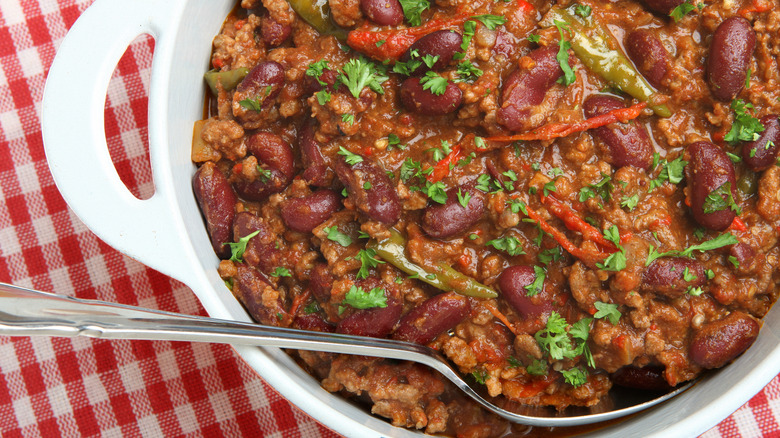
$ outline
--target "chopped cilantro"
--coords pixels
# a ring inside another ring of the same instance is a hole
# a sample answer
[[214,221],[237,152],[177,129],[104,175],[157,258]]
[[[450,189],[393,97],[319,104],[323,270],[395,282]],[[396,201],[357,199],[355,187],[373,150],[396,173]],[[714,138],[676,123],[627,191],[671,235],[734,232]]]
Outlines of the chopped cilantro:
[[707,214],[723,210],[730,209],[738,215],[741,214],[741,208],[736,203],[733,197],[730,182],[726,182],[709,193],[703,202],[702,207],[705,214]]
[[477,382],[477,383],[481,384],[485,384],[486,381],[489,376],[487,372],[488,371],[483,370],[479,369],[481,370],[476,370],[472,372],[472,375]]
[[344,74],[338,76],[339,80],[348,88],[353,97],[358,98],[363,88],[367,87],[379,94],[384,94],[381,84],[388,79],[376,64],[363,58],[353,58],[348,61],[342,69]]
[[597,196],[601,197],[605,201],[609,201],[611,198],[611,193],[613,189],[613,185],[611,182],[612,178],[608,175],[602,173],[602,179],[598,182],[594,184],[590,184],[587,186],[580,189],[578,198],[579,202],[584,202]]
[[496,249],[507,253],[511,256],[525,254],[525,251],[523,250],[521,242],[514,236],[503,236],[503,237],[491,240],[486,243],[486,245],[492,246]]
[[559,371],[564,377],[565,382],[575,387],[583,386],[587,381],[587,371],[579,367],[575,367],[575,368]]
[[556,57],[564,73],[563,82],[564,87],[576,82],[576,75],[568,63],[569,57],[568,51],[571,47],[571,43],[564,39],[564,31],[569,31],[571,34],[568,23],[556,19],[553,24],[558,28],[560,36],[559,46],[559,50]]
[[468,208],[468,205],[470,200],[472,196],[469,192],[462,193],[460,188],[458,188],[457,194],[457,198],[459,203],[464,209]]
[[387,298],[384,289],[377,287],[372,289],[368,292],[357,286],[353,285],[345,295],[342,305],[348,305],[356,309],[381,308],[387,307]]
[[583,18],[585,18],[589,17],[592,11],[592,10],[591,6],[579,4],[576,4],[574,9],[575,13]]
[[330,227],[326,227],[322,230],[327,234],[327,239],[335,242],[344,247],[348,246],[352,243],[352,239],[347,235],[339,231],[336,225]]
[[530,34],[529,36],[528,34],[527,40],[533,43],[539,43],[541,39],[540,35],[534,34]]
[[734,112],[735,118],[730,130],[723,139],[729,142],[734,143],[740,141],[755,141],[758,137],[758,133],[763,132],[765,129],[757,118],[750,114],[750,110],[754,107],[751,103],[746,103],[740,99],[734,99],[731,103],[731,108]]
[[426,181],[425,192],[428,197],[435,202],[441,204],[445,204],[447,200],[447,195],[444,186],[443,182],[430,183],[429,181]]
[[348,150],[342,146],[339,147],[338,155],[344,156],[346,163],[350,165],[354,165],[363,161],[364,161],[363,157],[359,155],[353,153]]
[[542,376],[547,375],[548,371],[548,366],[546,361],[537,359],[534,359],[531,364],[526,367],[526,370],[529,374],[534,375]]
[[698,7],[687,0],[680,4],[673,9],[669,14],[670,17],[674,19],[675,22],[679,22],[682,18],[690,12]]
[[239,237],[239,241],[235,243],[231,242],[226,244],[231,248],[231,254],[230,261],[239,262],[239,263],[243,262],[243,255],[246,249],[249,240],[259,234],[260,230],[258,230],[248,235],[240,238]]
[[624,197],[621,201],[620,205],[623,207],[627,208],[629,211],[633,211],[637,206],[639,202],[639,194],[635,194],[629,197]]
[[482,15],[473,16],[470,18],[480,21],[484,26],[490,30],[494,30],[499,26],[504,24],[506,22],[506,18],[499,15],[486,14]]
[[472,64],[470,60],[463,60],[457,65],[456,70],[458,77],[454,82],[467,82],[472,83],[478,78],[483,75],[483,71]]
[[314,313],[318,312],[321,308],[316,300],[312,300],[308,305],[304,307],[304,314],[308,315]]
[[342,114],[341,118],[342,122],[343,122],[349,125],[353,125],[354,123],[354,115],[352,114]]
[[426,10],[430,8],[430,4],[428,0],[400,0],[401,6],[405,17],[410,26],[420,26],[421,22],[421,14]]
[[420,80],[420,84],[422,85],[424,90],[430,90],[431,93],[435,95],[442,95],[445,93],[448,83],[447,79],[432,71],[428,71]]
[[566,320],[556,311],[552,311],[548,319],[545,327],[537,332],[534,337],[542,350],[545,353],[553,360],[561,360],[565,358],[572,359],[583,354],[587,350],[587,346],[586,342],[589,334],[589,328],[592,318],[584,318],[573,325],[569,326]]
[[274,271],[270,274],[269,275],[273,277],[291,277],[292,275],[288,268],[281,267],[276,267]]
[[328,103],[331,99],[331,93],[324,89],[319,91],[315,94],[318,103],[323,106]]
[[544,281],[546,277],[546,271],[544,268],[534,265],[533,267],[535,276],[534,281],[530,284],[525,286],[526,291],[526,295],[530,297],[538,294],[542,292],[543,288]]
[[356,278],[360,279],[364,279],[368,277],[370,268],[376,268],[380,264],[384,264],[385,262],[377,259],[376,256],[377,254],[375,249],[369,248],[361,249],[355,257],[355,258],[361,262],[361,266],[357,274],[356,273]]
[[320,85],[326,85],[326,83],[319,78],[326,70],[330,70],[327,60],[322,59],[309,65],[304,73],[308,76],[314,77]]
[[593,304],[597,311],[593,316],[598,319],[605,318],[609,320],[612,325],[617,325],[622,314],[618,309],[618,305],[611,303],[605,303],[597,301]]

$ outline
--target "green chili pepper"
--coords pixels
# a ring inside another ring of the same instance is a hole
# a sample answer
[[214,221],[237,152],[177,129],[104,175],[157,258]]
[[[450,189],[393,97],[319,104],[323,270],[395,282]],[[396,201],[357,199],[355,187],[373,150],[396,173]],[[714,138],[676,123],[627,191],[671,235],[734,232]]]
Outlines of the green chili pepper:
[[291,7],[301,18],[317,30],[320,34],[332,35],[341,41],[345,41],[347,36],[347,32],[335,24],[332,20],[330,14],[328,0],[287,0]]
[[586,19],[574,13],[573,6],[565,9],[554,9],[550,10],[543,24],[550,27],[558,20],[567,23],[571,32],[571,48],[580,60],[587,68],[607,81],[613,86],[639,100],[648,103],[650,108],[659,116],[668,117],[672,114],[667,106],[655,104],[658,94],[646,80],[634,67],[630,60],[619,50],[619,46],[607,29],[595,21],[592,15]]
[[218,94],[216,86],[217,80],[221,83],[224,90],[232,90],[238,85],[249,72],[249,69],[244,67],[226,71],[210,70],[204,74],[204,78],[214,96]]
[[378,255],[391,264],[410,275],[414,276],[420,280],[444,291],[454,291],[462,295],[479,298],[493,298],[499,296],[494,290],[461,273],[444,263],[439,264],[435,272],[430,271],[409,260],[405,254],[406,240],[398,231],[390,229],[391,236],[383,241],[370,240],[366,247],[374,249]]

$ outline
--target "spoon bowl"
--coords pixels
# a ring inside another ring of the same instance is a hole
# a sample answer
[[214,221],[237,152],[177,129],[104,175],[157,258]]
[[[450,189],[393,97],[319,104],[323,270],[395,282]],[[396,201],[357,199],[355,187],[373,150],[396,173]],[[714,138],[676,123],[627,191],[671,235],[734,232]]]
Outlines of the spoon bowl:
[[159,340],[222,343],[237,345],[286,348],[378,357],[418,362],[435,369],[483,407],[510,421],[531,426],[554,427],[583,425],[614,419],[641,411],[675,396],[691,387],[692,382],[665,393],[657,393],[622,389],[610,391],[610,396],[591,408],[570,408],[560,411],[551,408],[526,406],[509,403],[502,407],[491,401],[480,388],[476,388],[467,382],[438,351],[422,345],[392,340],[282,328],[249,323],[166,312],[93,300],[76,299],[0,283],[0,334],[10,336],[48,336],[71,337],[81,336],[105,339]]

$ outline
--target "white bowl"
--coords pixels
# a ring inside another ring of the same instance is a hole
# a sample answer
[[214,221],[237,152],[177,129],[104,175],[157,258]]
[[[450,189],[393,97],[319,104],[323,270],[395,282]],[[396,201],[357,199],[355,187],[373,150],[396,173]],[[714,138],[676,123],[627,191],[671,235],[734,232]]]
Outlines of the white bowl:
[[[212,40],[236,0],[134,0],[131,5],[122,0],[97,0],[76,22],[59,49],[47,79],[42,110],[45,150],[56,184],[70,207],[95,234],[121,252],[190,286],[211,316],[250,322],[250,317],[227,289],[215,271],[218,264],[191,189],[191,178],[195,169],[189,158],[193,122],[201,118],[204,98],[203,74],[208,67]],[[761,390],[780,371],[780,309],[771,310],[755,344],[731,365],[709,376],[675,399],[597,432],[604,437],[696,436],[717,424]],[[155,194],[145,201],[135,198],[121,182],[110,159],[105,136],[103,114],[108,83],[118,61],[131,41],[141,34],[150,34],[155,40],[149,98],[149,144]],[[294,404],[325,425],[346,436],[421,436],[418,432],[397,428],[342,399],[327,392],[279,349],[235,347],[239,354],[271,385]]]

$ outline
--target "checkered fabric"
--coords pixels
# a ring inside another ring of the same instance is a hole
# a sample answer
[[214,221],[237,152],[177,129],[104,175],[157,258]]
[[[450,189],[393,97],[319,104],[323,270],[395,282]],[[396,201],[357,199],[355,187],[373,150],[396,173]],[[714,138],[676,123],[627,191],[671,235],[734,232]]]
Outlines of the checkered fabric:
[[[175,342],[113,341],[83,339],[0,337],[0,437],[167,436],[229,436],[330,437],[335,435],[284,400],[249,368],[229,346]],[[189,314],[206,314],[190,289],[118,253],[95,237],[70,211],[56,189],[44,158],[40,122],[40,107],[46,75],[57,48],[69,28],[91,0],[0,0],[0,281],[71,296],[103,300]],[[148,165],[146,99],[154,41],[149,38],[140,38],[132,44],[117,67],[108,92],[105,109],[107,139],[118,173],[134,194],[144,198],[152,193],[152,180]],[[779,382],[777,378],[747,404],[703,436],[708,438],[746,436],[778,436]]]

